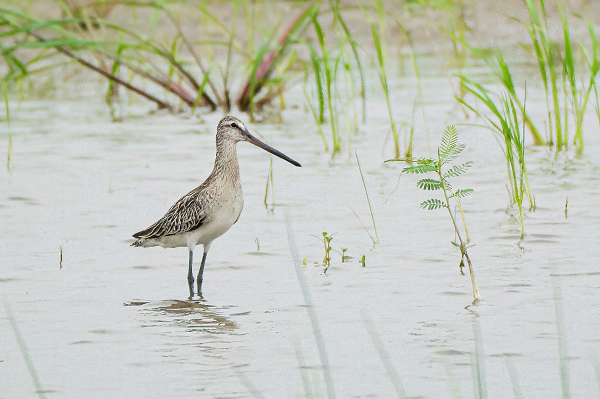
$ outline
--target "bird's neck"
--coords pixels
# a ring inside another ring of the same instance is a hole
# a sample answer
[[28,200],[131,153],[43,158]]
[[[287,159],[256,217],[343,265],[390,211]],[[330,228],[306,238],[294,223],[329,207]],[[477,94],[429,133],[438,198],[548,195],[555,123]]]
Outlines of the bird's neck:
[[236,142],[229,140],[218,140],[216,147],[216,155],[214,167],[212,174],[216,177],[224,178],[228,180],[230,179],[234,182],[239,181],[239,167],[236,146]]

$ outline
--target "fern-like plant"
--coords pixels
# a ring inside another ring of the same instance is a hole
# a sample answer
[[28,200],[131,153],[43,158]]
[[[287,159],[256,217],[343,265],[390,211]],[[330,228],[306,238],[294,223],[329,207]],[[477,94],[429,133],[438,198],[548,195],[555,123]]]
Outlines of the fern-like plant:
[[[438,178],[423,178],[417,182],[417,187],[429,191],[441,190],[443,194],[443,199],[435,198],[427,199],[420,204],[421,208],[429,210],[447,209],[456,233],[457,241],[451,243],[461,251],[461,267],[467,260],[473,291],[474,303],[478,302],[481,298],[475,277],[472,264],[467,251],[470,240],[460,199],[472,193],[473,189],[454,189],[448,179],[464,174],[473,162],[468,162],[452,166],[448,168],[447,164],[454,160],[465,148],[465,144],[458,144],[458,134],[456,128],[452,125],[447,127],[442,137],[441,143],[438,149],[438,159],[424,158],[415,159],[407,158],[392,159],[388,161],[404,161],[413,164],[404,168],[402,172],[416,174],[435,173]],[[464,234],[464,239],[452,209],[451,202],[455,203],[460,212]]]

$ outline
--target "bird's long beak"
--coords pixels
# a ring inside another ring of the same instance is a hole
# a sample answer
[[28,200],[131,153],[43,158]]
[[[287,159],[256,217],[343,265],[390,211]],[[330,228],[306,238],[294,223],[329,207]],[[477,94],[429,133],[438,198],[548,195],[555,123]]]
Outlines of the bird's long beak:
[[294,160],[277,150],[264,143],[253,136],[248,132],[246,132],[246,137],[245,141],[249,142],[269,152],[274,155],[283,159],[298,167],[301,167],[301,164]]

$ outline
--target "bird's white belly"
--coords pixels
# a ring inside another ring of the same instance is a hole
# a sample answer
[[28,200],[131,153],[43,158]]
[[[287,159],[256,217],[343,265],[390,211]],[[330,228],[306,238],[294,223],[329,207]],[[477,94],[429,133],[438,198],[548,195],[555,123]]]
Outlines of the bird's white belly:
[[197,245],[202,244],[208,244],[227,232],[239,218],[243,207],[243,200],[241,193],[233,197],[214,207],[211,211],[208,220],[198,228],[189,232],[161,237],[157,240],[156,244],[166,248],[185,247],[192,249]]
[[223,207],[213,214],[210,221],[203,225],[199,228],[186,234],[187,246],[190,247],[200,244],[208,244],[227,232],[237,220],[241,212],[241,206],[238,208]]

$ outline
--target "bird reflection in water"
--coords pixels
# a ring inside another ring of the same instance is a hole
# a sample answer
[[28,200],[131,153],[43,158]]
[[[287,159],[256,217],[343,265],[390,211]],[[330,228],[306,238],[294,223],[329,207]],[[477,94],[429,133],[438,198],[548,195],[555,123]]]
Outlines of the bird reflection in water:
[[223,315],[220,311],[225,311],[228,307],[220,308],[207,304],[205,300],[186,301],[176,300],[167,300],[163,301],[133,301],[125,303],[124,306],[138,306],[145,313],[155,316],[147,321],[153,325],[167,326],[172,325],[183,326],[194,330],[198,329],[213,333],[232,333],[237,327],[236,323],[228,317]]

